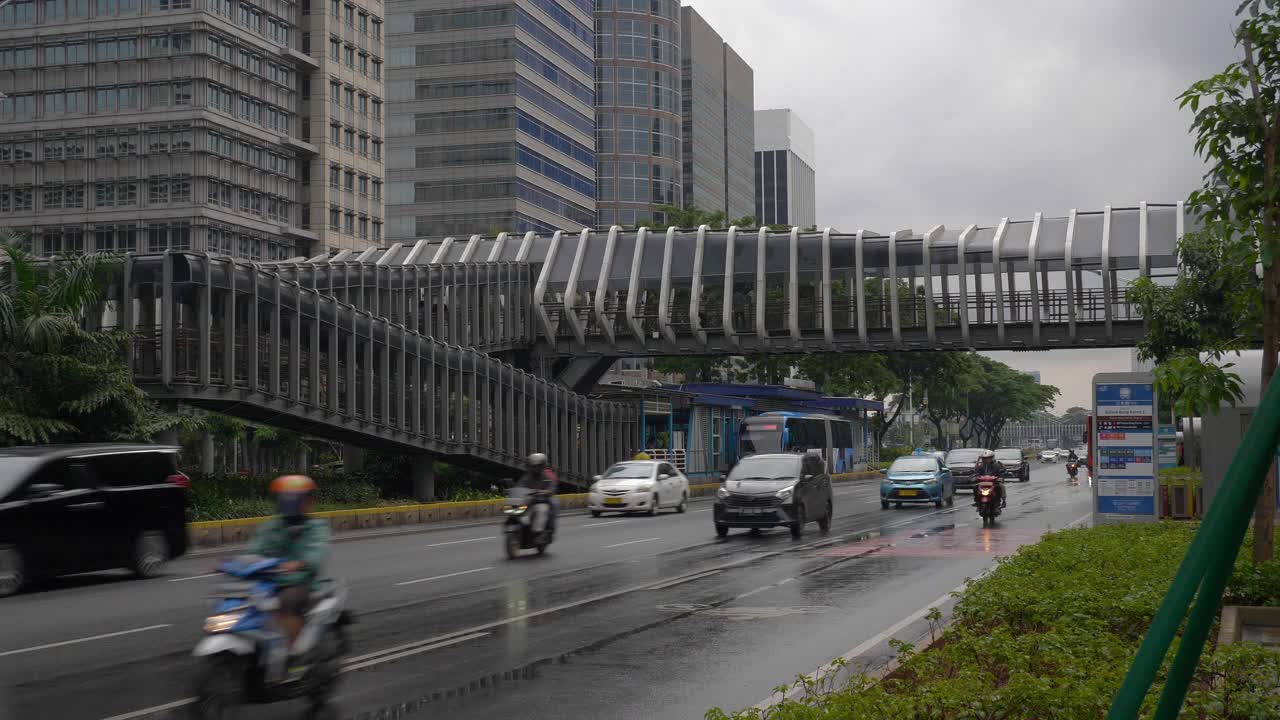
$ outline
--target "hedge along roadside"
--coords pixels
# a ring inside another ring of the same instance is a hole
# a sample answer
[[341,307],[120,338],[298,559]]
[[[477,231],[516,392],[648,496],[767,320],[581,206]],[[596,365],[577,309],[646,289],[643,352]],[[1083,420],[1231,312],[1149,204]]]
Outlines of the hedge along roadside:
[[[499,514],[504,501],[500,499],[488,500],[431,503],[361,509],[316,512],[312,516],[329,520],[332,530],[336,533],[379,528],[388,528],[491,517]],[[270,520],[269,516],[228,520],[192,522],[188,526],[190,548],[199,549],[249,542],[257,525]],[[586,508],[587,493],[557,495],[563,510]],[[833,476],[835,482],[844,482],[880,478],[879,471],[864,471]],[[690,485],[690,497],[703,497],[714,493],[720,486],[719,482]]]

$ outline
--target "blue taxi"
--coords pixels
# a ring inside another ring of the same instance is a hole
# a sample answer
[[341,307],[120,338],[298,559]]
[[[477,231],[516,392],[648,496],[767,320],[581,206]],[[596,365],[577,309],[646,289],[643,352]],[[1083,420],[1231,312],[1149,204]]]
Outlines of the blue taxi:
[[886,475],[882,481],[880,493],[882,509],[888,509],[892,504],[899,508],[904,504],[932,504],[939,508],[954,503],[954,482],[947,466],[935,456],[922,454],[901,457],[894,461],[888,469],[880,471]]

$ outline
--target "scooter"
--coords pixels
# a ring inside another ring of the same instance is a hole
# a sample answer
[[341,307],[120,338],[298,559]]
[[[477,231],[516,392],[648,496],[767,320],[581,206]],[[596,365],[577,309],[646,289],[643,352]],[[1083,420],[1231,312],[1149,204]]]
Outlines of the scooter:
[[[522,550],[535,549],[539,555],[543,554],[554,539],[555,529],[555,519],[550,505],[551,499],[546,492],[517,487],[510,490],[502,508],[505,518],[503,525],[502,536],[503,546],[508,559],[516,559]],[[534,532],[533,527],[533,518],[536,506],[546,502],[549,516],[545,527],[542,532]]]
[[1000,500],[998,494],[997,484],[998,480],[995,476],[986,475],[978,477],[975,495],[975,504],[983,521],[983,527],[994,526],[996,517],[1001,514]]
[[1078,477],[1079,463],[1075,459],[1066,463],[1066,468],[1069,478],[1070,483],[1074,485],[1078,484]]
[[[242,703],[264,704],[306,697],[313,715],[323,711],[335,689],[344,656],[350,648],[345,628],[355,620],[346,608],[347,592],[345,585],[331,580],[312,594],[304,628],[291,654],[284,650],[285,637],[272,629],[271,613],[278,607],[274,577],[283,560],[250,556],[221,562],[218,571],[238,581],[222,587],[212,613],[204,623],[205,636],[192,651],[198,663],[191,716],[202,719],[231,717]],[[298,671],[290,671],[289,664],[297,666]]]

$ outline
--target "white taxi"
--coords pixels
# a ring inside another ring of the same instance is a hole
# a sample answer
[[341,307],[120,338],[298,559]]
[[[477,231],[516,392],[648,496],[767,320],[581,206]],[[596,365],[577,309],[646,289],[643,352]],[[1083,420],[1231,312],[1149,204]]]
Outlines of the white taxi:
[[653,460],[633,460],[615,463],[604,474],[596,476],[588,492],[588,508],[594,518],[605,512],[644,513],[655,516],[661,509],[673,509],[680,513],[687,511],[689,493],[689,483],[687,477],[668,462]]

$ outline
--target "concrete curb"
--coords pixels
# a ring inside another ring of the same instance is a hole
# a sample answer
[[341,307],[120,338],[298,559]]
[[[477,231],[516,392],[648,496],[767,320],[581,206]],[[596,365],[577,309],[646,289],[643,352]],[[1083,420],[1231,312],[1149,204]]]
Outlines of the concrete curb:
[[[420,526],[472,520],[476,521],[500,515],[503,499],[419,504],[377,508],[319,512],[314,514],[315,518],[326,519],[335,535],[364,531],[361,536],[381,536],[403,532],[420,532],[427,529]],[[242,545],[250,541],[257,526],[271,518],[265,516],[230,520],[193,522],[188,525],[188,546],[191,552],[228,545]],[[557,495],[563,510],[584,510],[587,502],[587,493]],[[719,482],[690,485],[690,498],[711,496],[720,486]],[[835,483],[879,478],[876,470],[833,476]],[[385,533],[368,532],[385,528]],[[454,525],[451,527],[466,527],[470,525]]]

